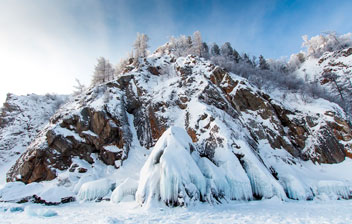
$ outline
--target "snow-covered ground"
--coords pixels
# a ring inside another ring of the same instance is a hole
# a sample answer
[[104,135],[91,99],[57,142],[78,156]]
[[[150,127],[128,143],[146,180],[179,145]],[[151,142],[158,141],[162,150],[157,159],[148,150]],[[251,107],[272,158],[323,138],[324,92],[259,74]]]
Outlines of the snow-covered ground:
[[56,223],[68,223],[72,224],[79,223],[102,223],[107,224],[130,223],[226,223],[315,223],[323,224],[326,223],[336,223],[345,224],[352,222],[352,200],[326,201],[295,201],[283,202],[278,199],[270,199],[270,200],[243,202],[232,202],[228,204],[217,205],[213,206],[205,203],[185,208],[170,208],[162,206],[147,210],[138,206],[136,202],[123,202],[119,204],[104,201],[102,202],[78,203],[78,202],[57,206],[47,206],[28,204],[21,205],[15,204],[0,204],[0,223]]

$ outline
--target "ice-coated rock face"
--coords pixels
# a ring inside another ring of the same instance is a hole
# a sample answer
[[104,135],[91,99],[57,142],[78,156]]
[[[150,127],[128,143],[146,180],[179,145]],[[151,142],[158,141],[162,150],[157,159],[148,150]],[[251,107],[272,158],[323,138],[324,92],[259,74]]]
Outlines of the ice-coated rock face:
[[136,195],[137,201],[142,204],[146,203],[147,205],[152,200],[157,200],[159,199],[169,205],[180,205],[187,204],[192,200],[204,200],[206,192],[206,181],[195,160],[193,159],[191,154],[194,149],[192,142],[186,131],[181,128],[175,127],[171,127],[160,137],[144,166],[141,171],[138,189]]
[[[275,95],[266,93],[249,84],[245,79],[224,70],[203,59],[193,56],[176,58],[171,55],[154,54],[141,60],[137,67],[131,65],[114,81],[92,87],[65,105],[50,119],[50,123],[44,128],[8,173],[8,182],[17,180],[28,183],[54,179],[62,171],[85,173],[87,169],[75,163],[73,159],[81,159],[94,166],[94,157],[116,168],[123,167],[132,146],[132,128],[136,133],[136,140],[141,148],[153,150],[141,172],[141,178],[138,184],[137,199],[140,203],[146,203],[153,198],[158,198],[170,205],[186,204],[193,200],[214,202],[226,199],[246,200],[272,197],[306,199],[318,193],[318,180],[305,183],[312,175],[313,171],[302,172],[311,162],[334,164],[344,161],[351,151],[351,128],[345,118],[344,113],[337,105],[321,99],[314,99],[310,102],[305,101],[291,93],[287,93],[286,100],[282,100]],[[121,190],[116,192],[116,201],[120,200],[125,188],[121,186]],[[302,179],[295,175],[301,172]],[[129,121],[128,116],[133,116],[133,120]]]

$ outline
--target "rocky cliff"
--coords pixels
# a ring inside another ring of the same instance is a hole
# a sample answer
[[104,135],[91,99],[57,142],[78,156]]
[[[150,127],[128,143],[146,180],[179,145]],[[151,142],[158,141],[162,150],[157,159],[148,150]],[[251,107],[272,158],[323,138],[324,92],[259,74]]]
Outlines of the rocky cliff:
[[[30,94],[25,96],[19,96],[12,94],[8,94],[6,101],[0,111],[0,167],[8,166],[16,160],[26,149],[47,122],[48,124],[49,119],[61,105],[67,100],[67,96],[57,95],[48,95],[42,96],[34,94]],[[1,179],[5,178],[1,175]]]
[[[163,55],[156,53],[146,58],[140,59],[138,65],[129,65],[124,72],[115,80],[89,89],[59,109],[9,171],[7,175],[7,181],[20,181],[28,183],[54,179],[62,171],[84,173],[88,170],[76,163],[77,158],[94,166],[95,158],[117,169],[123,167],[128,158],[133,140],[133,134],[131,130],[135,130],[139,146],[152,150],[156,142],[169,127],[178,126],[186,130],[193,143],[191,151],[196,153],[199,158],[203,158],[226,174],[226,179],[231,174],[232,181],[253,194],[242,198],[257,198],[288,195],[289,198],[306,199],[317,193],[321,183],[315,182],[310,185],[295,175],[300,172],[308,178],[309,174],[305,174],[302,169],[306,168],[307,161],[332,164],[344,161],[352,152],[352,133],[343,110],[335,104],[321,99],[313,99],[308,103],[293,93],[288,93],[284,100],[262,91],[251,85],[244,79],[222,69],[199,57],[191,56],[176,58],[172,55]],[[219,190],[211,193],[215,199],[227,196]],[[300,194],[292,190],[297,185],[303,189]],[[229,199],[242,199],[238,196]],[[205,174],[208,179],[215,178]],[[129,116],[134,116],[132,122]],[[179,204],[174,201],[170,204]]]

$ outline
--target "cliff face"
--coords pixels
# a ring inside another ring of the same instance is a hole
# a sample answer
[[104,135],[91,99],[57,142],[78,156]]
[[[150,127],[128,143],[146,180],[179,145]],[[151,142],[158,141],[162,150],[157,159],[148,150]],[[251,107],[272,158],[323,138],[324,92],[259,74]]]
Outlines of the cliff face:
[[[57,111],[50,121],[21,156],[7,174],[7,181],[21,181],[27,183],[54,179],[63,170],[87,172],[73,161],[77,158],[86,161],[94,166],[95,156],[105,164],[120,168],[128,157],[132,140],[131,129],[135,130],[140,146],[150,150],[166,130],[173,125],[185,129],[193,142],[195,152],[199,157],[208,159],[212,164],[231,173],[240,173],[253,193],[254,197],[270,197],[281,192],[281,188],[288,192],[285,177],[287,169],[282,167],[294,166],[308,160],[320,163],[340,163],[352,152],[352,137],[351,128],[345,120],[345,115],[339,107],[327,101],[319,99],[308,103],[293,94],[289,94],[283,101],[250,85],[246,80],[228,72],[202,59],[192,56],[175,58],[171,55],[162,55],[154,54],[143,60],[135,67],[131,65],[118,79],[89,89]],[[271,193],[263,192],[258,184],[267,184]],[[260,183],[255,178],[261,177]],[[133,120],[127,118],[133,116]],[[306,198],[311,194],[307,193]]]

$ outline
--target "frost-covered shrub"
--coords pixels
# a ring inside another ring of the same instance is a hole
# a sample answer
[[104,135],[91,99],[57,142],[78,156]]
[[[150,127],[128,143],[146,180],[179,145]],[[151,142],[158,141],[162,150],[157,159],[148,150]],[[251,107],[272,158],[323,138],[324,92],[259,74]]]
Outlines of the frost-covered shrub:
[[290,71],[294,71],[300,67],[302,63],[306,60],[305,57],[305,53],[303,52],[301,52],[297,54],[292,54],[290,57],[289,61],[288,62],[288,66],[290,70]]

